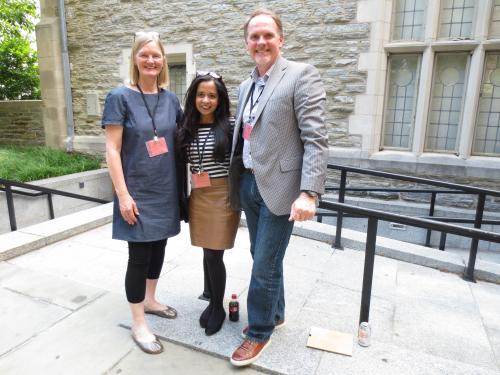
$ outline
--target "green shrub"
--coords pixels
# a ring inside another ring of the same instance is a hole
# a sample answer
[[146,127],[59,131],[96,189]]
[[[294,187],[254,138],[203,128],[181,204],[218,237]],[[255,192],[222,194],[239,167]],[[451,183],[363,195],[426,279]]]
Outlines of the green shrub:
[[22,147],[10,145],[0,145],[0,178],[13,180],[21,182],[25,182],[91,170],[99,169],[103,160],[101,157],[73,152],[69,153],[63,150],[49,148],[40,146],[36,147]]

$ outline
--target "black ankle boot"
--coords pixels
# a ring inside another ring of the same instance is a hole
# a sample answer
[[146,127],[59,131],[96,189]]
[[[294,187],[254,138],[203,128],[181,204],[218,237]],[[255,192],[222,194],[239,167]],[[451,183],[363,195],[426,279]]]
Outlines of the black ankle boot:
[[212,310],[212,306],[210,303],[205,310],[204,310],[200,316],[199,321],[201,327],[203,328],[207,328],[208,323]]
[[213,310],[208,321],[207,326],[205,330],[205,335],[210,336],[218,332],[221,328],[225,320],[226,314],[226,313],[223,308],[222,310],[218,312],[214,311]]

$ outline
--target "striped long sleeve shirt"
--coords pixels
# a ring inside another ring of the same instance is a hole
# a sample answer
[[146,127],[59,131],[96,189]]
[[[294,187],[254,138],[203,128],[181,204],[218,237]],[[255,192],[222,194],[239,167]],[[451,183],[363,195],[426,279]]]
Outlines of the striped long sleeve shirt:
[[230,153],[229,149],[226,153],[224,162],[217,162],[214,157],[213,154],[215,142],[215,136],[213,124],[207,124],[209,125],[201,124],[198,129],[198,137],[192,141],[188,149],[188,155],[191,173],[196,173],[200,171],[208,172],[210,178],[216,178],[227,177],[229,168]]

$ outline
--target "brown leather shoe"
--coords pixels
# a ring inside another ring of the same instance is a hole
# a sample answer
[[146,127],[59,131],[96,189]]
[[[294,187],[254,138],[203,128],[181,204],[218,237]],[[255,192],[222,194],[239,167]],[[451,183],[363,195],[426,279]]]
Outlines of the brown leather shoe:
[[[285,326],[286,324],[284,320],[280,320],[275,323],[274,331],[275,330],[277,330]],[[242,329],[241,335],[243,339],[247,339],[246,338],[249,328],[247,325],[243,330]]]
[[241,345],[234,351],[230,360],[231,364],[239,367],[248,365],[256,361],[267,347],[270,344],[271,340],[269,339],[263,342],[257,342],[245,339]]

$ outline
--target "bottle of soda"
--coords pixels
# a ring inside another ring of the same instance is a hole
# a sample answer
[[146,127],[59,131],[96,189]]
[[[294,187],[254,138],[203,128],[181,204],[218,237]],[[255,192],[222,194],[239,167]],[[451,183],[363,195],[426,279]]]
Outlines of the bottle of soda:
[[231,300],[229,303],[229,320],[235,322],[239,321],[239,303],[237,299],[237,294],[232,293]]

